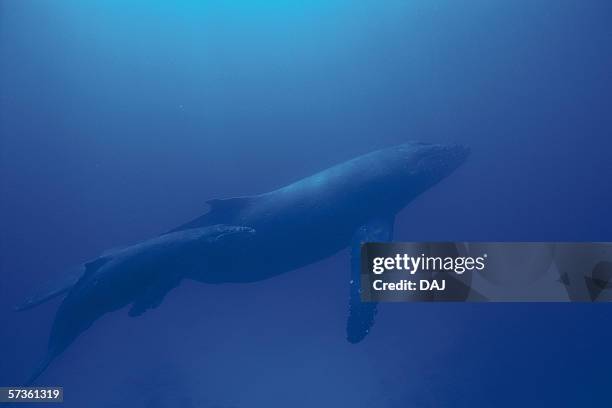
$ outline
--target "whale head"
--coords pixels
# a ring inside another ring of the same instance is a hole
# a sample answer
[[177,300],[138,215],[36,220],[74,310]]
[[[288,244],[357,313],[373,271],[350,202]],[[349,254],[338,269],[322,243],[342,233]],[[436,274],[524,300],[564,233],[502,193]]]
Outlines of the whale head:
[[398,211],[415,198],[448,176],[466,161],[470,153],[470,149],[464,145],[456,144],[438,144],[418,143],[412,142],[403,144],[372,153],[369,157],[370,161],[368,183],[370,187],[382,201],[386,202],[394,211]]
[[400,146],[400,151],[403,151],[405,164],[407,165],[408,173],[408,177],[415,179],[422,179],[436,182],[448,176],[466,161],[470,153],[470,149],[464,145],[458,144],[428,144],[420,143],[418,144],[409,144]]

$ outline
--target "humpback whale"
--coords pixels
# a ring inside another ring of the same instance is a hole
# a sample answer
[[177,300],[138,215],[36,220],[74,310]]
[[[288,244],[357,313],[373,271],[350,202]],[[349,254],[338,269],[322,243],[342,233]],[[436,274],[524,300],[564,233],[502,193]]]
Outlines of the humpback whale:
[[214,263],[222,258],[224,270],[232,273],[232,267],[244,267],[234,261],[242,259],[239,255],[242,245],[256,233],[252,228],[220,225],[184,230],[154,238],[123,248],[106,252],[99,257],[84,264],[84,273],[72,287],[58,309],[51,330],[46,355],[32,375],[28,383],[32,382],[44,371],[51,361],[67,348],[80,334],[91,326],[93,322],[105,314],[131,304],[128,314],[132,316],[139,316],[147,310],[158,306],[168,292],[179,284],[182,279],[200,268],[213,269],[220,267]]
[[356,343],[364,339],[372,327],[377,310],[377,303],[361,303],[360,298],[360,247],[363,242],[383,242],[392,240],[394,219],[397,213],[415,198],[449,175],[467,159],[470,151],[466,146],[419,143],[403,144],[365,154],[273,191],[257,195],[209,200],[206,213],[157,237],[129,247],[109,252],[75,270],[62,282],[30,298],[16,309],[24,310],[57,296],[67,293],[58,310],[50,337],[47,355],[32,377],[31,382],[43,371],[52,359],[60,353],[101,315],[131,304],[130,315],[136,316],[161,303],[163,296],[184,278],[206,283],[252,282],[262,280],[299,268],[330,256],[347,247],[351,247],[350,287],[346,335],[349,342]]

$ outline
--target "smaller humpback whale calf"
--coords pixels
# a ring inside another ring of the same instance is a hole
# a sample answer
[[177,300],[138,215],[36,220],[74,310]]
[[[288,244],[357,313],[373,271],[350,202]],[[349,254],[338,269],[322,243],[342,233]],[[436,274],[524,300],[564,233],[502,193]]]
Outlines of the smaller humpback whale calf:
[[184,277],[199,273],[200,268],[216,268],[215,260],[222,258],[227,261],[222,266],[227,271],[241,259],[235,255],[240,254],[241,248],[255,233],[252,228],[220,225],[186,230],[164,235],[127,247],[107,252],[84,265],[84,273],[70,290],[58,309],[52,327],[46,355],[27,383],[32,382],[44,371],[51,361],[67,348],[77,337],[103,315],[131,304],[129,316],[139,316],[148,309],[157,307],[169,291],[178,285]]
[[28,299],[17,310],[24,310],[68,292],[59,308],[51,333],[47,356],[33,375],[31,381],[82,332],[103,314],[131,304],[130,315],[139,315],[149,308],[159,305],[165,294],[184,278],[209,283],[260,281],[316,262],[332,255],[347,247],[351,248],[351,267],[346,338],[351,343],[361,342],[371,330],[377,310],[376,303],[362,303],[360,299],[360,247],[363,242],[382,242],[392,240],[394,216],[414,199],[449,175],[466,160],[470,152],[465,146],[419,143],[407,143],[372,152],[337,165],[273,191],[251,196],[209,200],[209,212],[158,237],[124,249],[111,251],[75,270],[59,283]]

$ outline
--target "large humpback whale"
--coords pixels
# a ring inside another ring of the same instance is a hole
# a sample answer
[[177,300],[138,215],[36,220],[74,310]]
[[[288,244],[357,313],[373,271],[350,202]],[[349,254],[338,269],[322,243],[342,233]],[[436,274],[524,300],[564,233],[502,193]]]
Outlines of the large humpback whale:
[[[413,199],[445,178],[466,160],[469,151],[465,146],[416,143],[407,143],[367,154],[337,165],[274,191],[257,195],[208,201],[210,208],[205,214],[158,237],[124,249],[112,251],[80,267],[64,281],[28,299],[18,310],[24,310],[61,294],[68,292],[58,311],[49,343],[48,354],[31,380],[39,375],[53,358],[61,352],[100,315],[132,303],[131,315],[137,315],[160,304],[163,296],[184,278],[207,283],[250,282],[261,280],[313,263],[351,246],[351,272],[349,298],[349,314],[346,328],[348,342],[360,342],[370,330],[376,313],[376,303],[361,303],[359,296],[359,255],[361,242],[391,240],[395,215]],[[222,239],[229,236],[241,239]]]

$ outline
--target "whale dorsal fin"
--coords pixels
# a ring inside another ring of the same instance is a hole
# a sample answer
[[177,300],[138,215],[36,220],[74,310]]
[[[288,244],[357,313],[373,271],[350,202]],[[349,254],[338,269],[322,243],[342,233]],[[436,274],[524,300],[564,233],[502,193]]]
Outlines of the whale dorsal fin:
[[210,207],[209,213],[214,213],[219,216],[223,216],[226,215],[230,217],[234,215],[243,208],[250,202],[251,197],[233,197],[235,198],[217,199],[211,199],[206,202]]
[[113,258],[110,256],[101,256],[91,261],[84,264],[85,268],[85,274],[89,274],[95,272],[105,264],[111,260]]
[[85,272],[85,265],[78,265],[80,266],[70,269],[64,276],[59,278],[55,281],[46,285],[38,290],[36,293],[29,297],[22,303],[13,308],[17,311],[22,311],[30,309],[69,291],[83,275]]
[[179,226],[167,232],[165,234],[183,230],[196,228],[218,224],[233,224],[234,217],[244,208],[249,205],[254,198],[254,196],[246,196],[244,197],[238,197],[222,199],[212,199],[207,201],[206,203],[209,207],[209,211],[197,218]]

